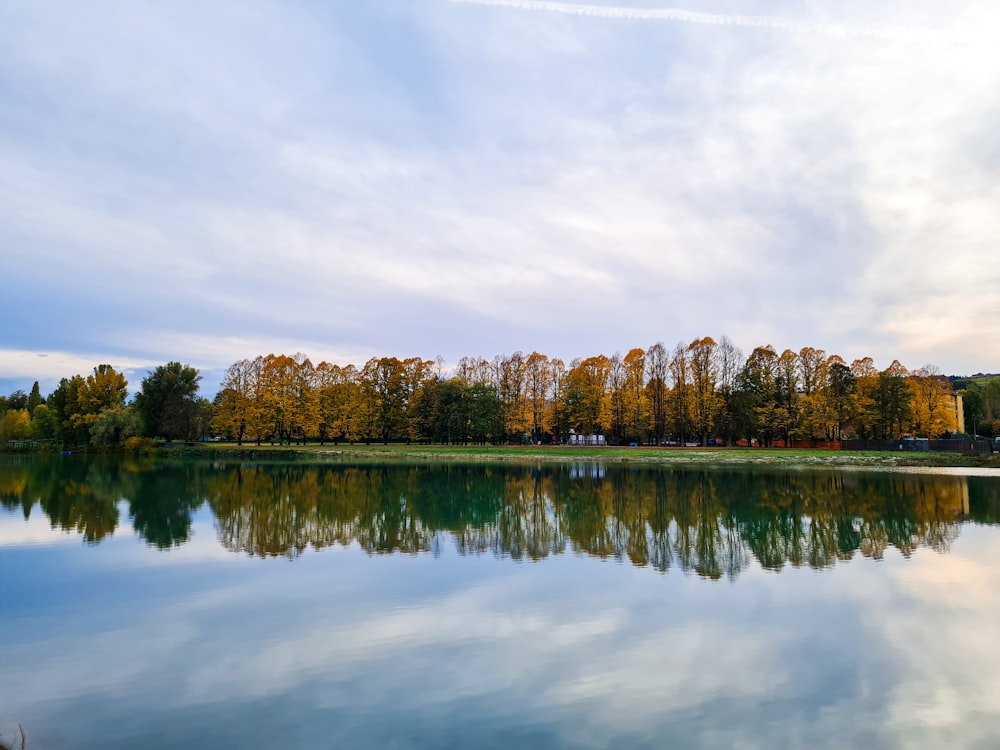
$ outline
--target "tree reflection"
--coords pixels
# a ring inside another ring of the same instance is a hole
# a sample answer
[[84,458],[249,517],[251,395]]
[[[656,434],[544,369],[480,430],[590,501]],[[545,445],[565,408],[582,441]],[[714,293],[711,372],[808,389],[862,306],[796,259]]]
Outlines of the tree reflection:
[[181,545],[190,539],[193,512],[202,504],[198,493],[199,475],[194,466],[181,464],[168,471],[158,471],[148,464],[143,471],[136,465],[134,487],[128,494],[130,505],[130,514],[134,530],[150,545],[162,549]]
[[225,548],[255,556],[295,558],[310,548],[356,545],[370,554],[439,552],[450,541],[461,555],[489,555],[534,561],[571,551],[666,572],[674,567],[709,579],[735,578],[755,560],[762,568],[777,571],[788,565],[822,569],[860,554],[878,560],[892,547],[906,557],[921,546],[947,552],[965,521],[1000,522],[1000,497],[995,480],[919,475],[862,473],[558,466],[539,467],[267,464],[155,463],[80,461],[7,462],[0,467],[0,504],[28,516],[37,505],[56,527],[77,532],[90,544],[110,536],[119,523],[119,502],[127,501],[134,530],[151,545],[165,550],[189,540],[193,514],[206,500],[214,515],[218,538]]

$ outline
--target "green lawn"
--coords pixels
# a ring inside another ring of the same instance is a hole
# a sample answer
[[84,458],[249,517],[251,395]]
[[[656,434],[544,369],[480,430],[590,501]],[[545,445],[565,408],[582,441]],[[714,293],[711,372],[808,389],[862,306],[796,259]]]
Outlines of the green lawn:
[[255,457],[284,456],[370,460],[416,461],[445,460],[477,462],[543,462],[596,461],[646,464],[653,463],[676,464],[763,464],[853,466],[971,466],[1000,467],[1000,456],[971,457],[956,453],[925,453],[877,451],[838,451],[795,449],[726,448],[586,447],[554,446],[465,446],[382,444],[316,444],[281,446],[245,444],[241,448],[232,443],[215,443],[199,446],[198,452],[213,455],[253,453]]

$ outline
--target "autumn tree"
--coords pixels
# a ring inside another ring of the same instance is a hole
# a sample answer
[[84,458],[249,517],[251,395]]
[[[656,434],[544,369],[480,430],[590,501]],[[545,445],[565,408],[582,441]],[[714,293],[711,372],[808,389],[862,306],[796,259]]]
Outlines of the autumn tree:
[[[35,428],[35,432],[44,439],[51,439],[65,446],[77,447],[86,445],[91,441],[90,429],[103,411],[124,406],[127,396],[127,380],[110,365],[103,364],[95,367],[92,373],[85,378],[80,375],[62,379],[57,387],[47,399],[47,406]],[[38,404],[35,408],[37,412],[43,404]]]
[[564,439],[568,428],[567,423],[565,400],[567,371],[563,360],[554,358],[549,361],[549,367],[551,387],[551,396],[549,414],[549,422],[552,433],[560,440]]
[[550,360],[546,356],[536,351],[527,357],[525,364],[525,375],[526,395],[531,427],[531,436],[532,442],[540,442],[543,435],[549,428],[549,418],[550,414],[549,401],[553,377]]
[[851,365],[854,387],[851,407],[853,427],[858,436],[864,439],[870,439],[875,437],[880,425],[876,401],[879,374],[871,357],[865,357],[854,360]]
[[719,409],[719,426],[726,438],[727,446],[734,443],[736,427],[734,396],[743,363],[743,353],[728,337],[723,336],[718,345],[719,380],[718,392],[720,404]]
[[685,442],[691,428],[691,386],[689,372],[689,355],[688,348],[682,343],[678,343],[672,353],[669,362],[669,367],[672,383],[672,389],[669,395],[669,408],[672,431],[682,446]]
[[929,437],[938,437],[951,427],[951,401],[953,390],[951,384],[935,365],[927,364],[913,372],[908,382],[912,393],[913,415],[913,429],[916,434]]
[[878,374],[875,398],[877,412],[879,416],[880,437],[884,439],[894,439],[904,432],[904,424],[909,420],[913,396],[906,380],[909,372],[895,359],[886,369]]
[[364,411],[368,425],[363,435],[367,439],[378,439],[385,443],[392,439],[407,438],[411,434],[408,423],[409,401],[424,379],[432,375],[434,363],[416,358],[402,360],[392,357],[370,359],[360,373],[361,397],[359,405]]
[[608,394],[610,409],[610,431],[609,442],[617,444],[622,443],[626,429],[626,391],[627,383],[625,367],[620,353],[615,352],[609,360],[608,373]]
[[31,417],[27,408],[20,408],[18,409],[8,409],[0,418],[0,440],[22,440],[28,438],[31,432]]
[[642,348],[633,348],[625,355],[623,362],[625,381],[625,408],[627,429],[625,435],[626,440],[641,444],[646,442],[649,432],[649,409],[646,397],[645,383],[646,353]]
[[503,440],[513,440],[520,443],[520,437],[531,429],[527,418],[525,385],[526,379],[526,360],[519,350],[510,355],[499,355],[494,359],[495,379],[497,386],[497,393],[501,407],[501,417]]
[[797,355],[798,379],[800,394],[797,424],[800,435],[806,438],[829,437],[829,429],[834,418],[828,390],[828,359],[825,352],[811,347],[803,347]]
[[322,361],[316,368],[316,386],[318,401],[318,436],[321,443],[329,439],[335,442],[344,439],[352,442],[360,437],[359,427],[362,421],[358,419],[362,399],[357,368],[352,364],[343,367]]
[[690,376],[690,396],[692,424],[702,446],[707,445],[708,436],[714,426],[715,418],[719,408],[719,401],[716,388],[719,373],[717,344],[710,336],[690,342],[687,351]]
[[611,361],[606,355],[598,355],[582,360],[574,360],[566,377],[564,396],[567,424],[579,434],[590,435],[605,434],[610,424],[610,405],[608,397],[608,380]]
[[264,359],[259,384],[258,402],[260,406],[262,420],[272,441],[285,442],[291,440],[296,429],[296,412],[298,408],[297,375],[297,361],[290,356],[269,354]]
[[244,439],[251,433],[259,441],[263,436],[263,430],[258,423],[261,417],[258,396],[258,377],[263,367],[262,358],[258,357],[256,360],[242,359],[231,365],[227,370],[220,384],[220,389],[215,397],[213,426],[215,431],[236,439],[238,445],[242,445]]
[[666,438],[668,389],[667,381],[669,376],[669,356],[665,347],[662,342],[658,342],[648,348],[646,355],[646,392],[650,410],[651,428],[655,444],[660,446]]

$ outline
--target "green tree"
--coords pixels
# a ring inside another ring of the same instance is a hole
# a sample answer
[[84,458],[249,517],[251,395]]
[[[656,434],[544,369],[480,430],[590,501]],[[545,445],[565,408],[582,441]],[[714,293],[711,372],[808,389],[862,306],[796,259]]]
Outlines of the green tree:
[[58,422],[58,417],[48,405],[43,403],[38,405],[35,409],[31,417],[31,437],[37,440],[57,440],[60,432]]
[[469,429],[471,437],[476,443],[498,442],[502,431],[501,410],[501,404],[495,389],[489,383],[477,382],[471,386],[469,393]]
[[[983,389],[982,393],[985,411],[985,419],[992,423],[1000,420],[1000,378],[993,378],[987,382]],[[997,431],[994,427],[994,435]]]
[[6,397],[5,408],[0,410],[14,410],[27,409],[29,404],[29,396],[21,389],[15,391]]
[[977,434],[979,425],[982,424],[985,414],[985,406],[983,397],[978,388],[971,387],[958,392],[962,397],[966,432],[970,434]]
[[44,400],[40,394],[39,383],[36,379],[33,385],[30,393],[28,397],[27,406],[29,413],[33,415],[35,408],[39,405],[43,404]]
[[90,426],[89,431],[91,444],[100,447],[114,447],[120,445],[123,440],[141,434],[142,430],[142,421],[136,409],[131,406],[115,406],[101,412]]
[[782,434],[788,425],[788,415],[783,394],[784,387],[780,359],[771,345],[756,347],[748,358],[738,381],[736,403],[737,421],[743,428],[748,437],[757,436],[761,445],[770,446],[777,435]]
[[160,436],[168,440],[193,438],[196,433],[199,412],[198,393],[201,376],[196,368],[177,362],[170,362],[151,370],[143,380],[135,399],[135,406],[142,417],[146,436]]
[[835,355],[829,359],[827,387],[828,399],[834,419],[831,430],[827,433],[830,438],[839,440],[842,435],[842,430],[850,418],[851,410],[855,388],[855,377],[852,371],[841,358]]

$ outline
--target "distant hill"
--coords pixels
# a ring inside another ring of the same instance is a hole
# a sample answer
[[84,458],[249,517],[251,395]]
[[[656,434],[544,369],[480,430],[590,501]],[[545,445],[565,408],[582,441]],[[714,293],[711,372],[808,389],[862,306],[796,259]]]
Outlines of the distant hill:
[[967,376],[948,376],[955,390],[962,390],[972,384],[983,386],[991,380],[1000,379],[1000,374],[992,374],[976,373],[978,374]]

